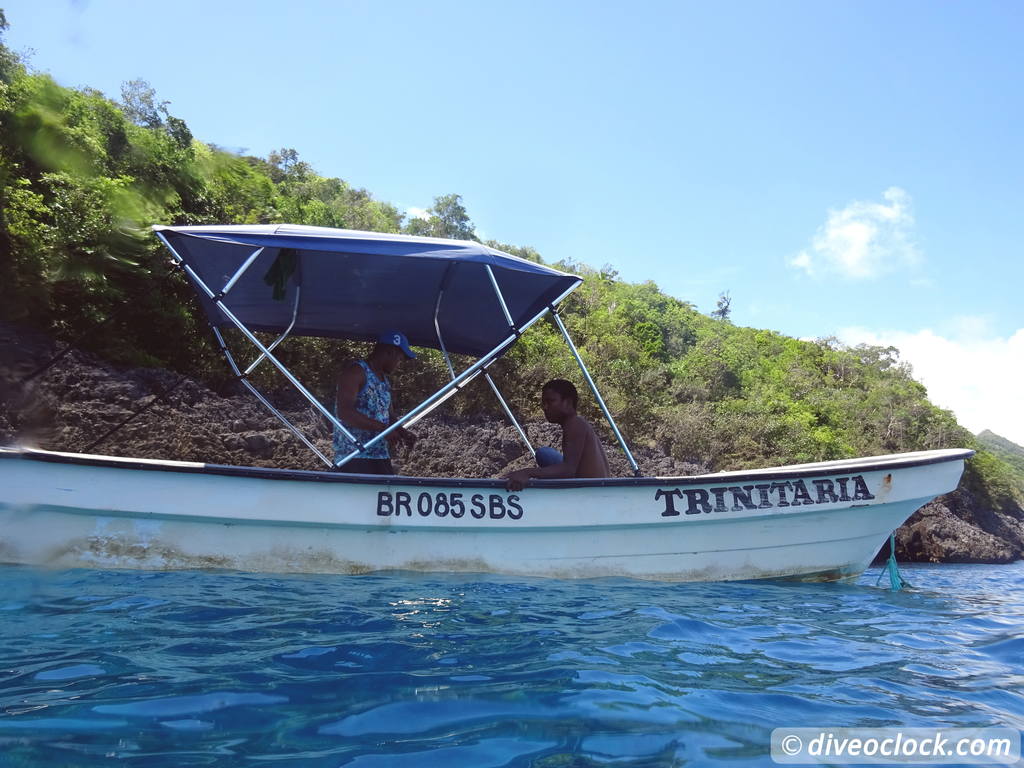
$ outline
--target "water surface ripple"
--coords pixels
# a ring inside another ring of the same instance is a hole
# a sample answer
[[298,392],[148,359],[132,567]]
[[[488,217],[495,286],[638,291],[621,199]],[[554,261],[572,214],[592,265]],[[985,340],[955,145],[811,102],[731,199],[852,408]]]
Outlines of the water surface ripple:
[[480,575],[375,574],[358,576],[282,576],[227,573],[52,572],[0,566],[0,765],[147,766],[265,765],[284,766],[552,766],[772,765],[767,749],[772,728],[783,726],[1024,726],[1024,563],[1007,566],[924,566],[905,569],[914,591],[894,593],[875,587],[876,569],[854,584],[744,583],[676,585],[623,580],[559,581]]

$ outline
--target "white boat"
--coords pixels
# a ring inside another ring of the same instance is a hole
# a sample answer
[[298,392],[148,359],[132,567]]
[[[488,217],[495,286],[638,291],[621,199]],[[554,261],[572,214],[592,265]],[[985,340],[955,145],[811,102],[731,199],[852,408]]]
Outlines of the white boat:
[[0,451],[0,561],[62,567],[169,569],[220,568],[251,571],[356,573],[382,569],[491,572],[564,578],[615,576],[678,581],[702,581],[788,577],[828,580],[855,576],[865,569],[890,532],[935,495],[955,489],[968,451],[946,450],[691,477],[537,481],[519,493],[509,493],[495,480],[356,476],[67,454],[22,449]]
[[[345,428],[275,357],[272,350],[291,334],[370,339],[383,328],[405,328],[412,344],[440,349],[449,363],[453,381],[391,425],[389,430],[414,423],[478,375],[486,377],[529,449],[533,450],[486,369],[531,324],[551,313],[636,474],[637,466],[557,313],[557,304],[577,286],[580,278],[504,254],[477,243],[292,226],[155,228],[198,290],[221,347],[240,380],[326,463],[323,473],[62,453],[21,448],[0,449],[0,562],[62,567],[165,569],[219,568],[266,572],[357,573],[384,569],[497,573],[564,578],[627,577],[673,581],[706,581],[772,578],[827,580],[854,577],[866,568],[888,534],[922,505],[957,486],[969,450],[940,450],[695,476],[532,481],[526,489],[512,494],[500,480],[354,475],[329,471],[356,455],[328,458],[263,397],[246,377],[258,364],[272,364],[338,428]],[[236,326],[259,353],[245,371],[238,366],[219,327]],[[476,355],[479,361],[457,374],[447,352]],[[279,332],[274,344],[263,345],[252,330]]]

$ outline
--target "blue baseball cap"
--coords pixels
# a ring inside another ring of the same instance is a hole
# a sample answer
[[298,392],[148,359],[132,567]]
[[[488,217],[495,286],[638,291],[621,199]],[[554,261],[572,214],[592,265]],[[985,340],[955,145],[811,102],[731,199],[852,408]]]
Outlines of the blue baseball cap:
[[410,348],[408,340],[405,335],[397,331],[389,331],[381,334],[377,339],[378,343],[391,345],[399,347],[408,359],[415,359],[416,355]]

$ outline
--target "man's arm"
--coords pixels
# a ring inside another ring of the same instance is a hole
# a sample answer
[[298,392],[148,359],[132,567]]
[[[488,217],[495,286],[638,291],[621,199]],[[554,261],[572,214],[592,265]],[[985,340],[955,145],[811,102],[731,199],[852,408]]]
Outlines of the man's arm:
[[[404,443],[410,448],[414,445],[418,436],[402,427],[399,427],[387,436],[387,441],[393,445]],[[396,420],[393,398],[389,408],[389,423],[394,423]]]
[[508,482],[505,487],[511,491],[520,491],[531,478],[549,479],[570,478],[576,477],[585,447],[587,432],[586,424],[579,417],[575,417],[563,426],[563,461],[544,467],[537,467],[518,470],[507,475]]
[[339,419],[349,428],[355,428],[378,432],[386,428],[384,424],[358,411],[355,406],[356,399],[366,380],[365,373],[360,365],[352,363],[344,368],[339,378],[337,399]]

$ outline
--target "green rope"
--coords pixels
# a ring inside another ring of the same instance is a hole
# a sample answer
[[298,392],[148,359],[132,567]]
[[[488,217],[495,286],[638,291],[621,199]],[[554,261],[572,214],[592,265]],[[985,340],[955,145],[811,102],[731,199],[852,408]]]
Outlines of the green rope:
[[876,587],[884,575],[888,572],[890,583],[890,589],[895,592],[911,585],[902,577],[895,556],[895,532],[890,534],[890,553],[885,567],[876,581]]

